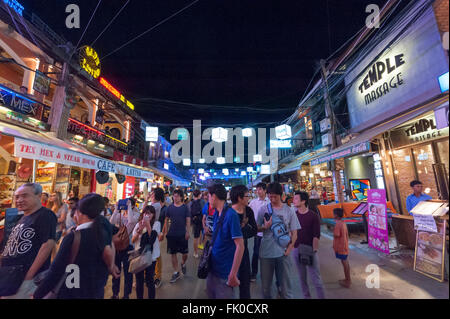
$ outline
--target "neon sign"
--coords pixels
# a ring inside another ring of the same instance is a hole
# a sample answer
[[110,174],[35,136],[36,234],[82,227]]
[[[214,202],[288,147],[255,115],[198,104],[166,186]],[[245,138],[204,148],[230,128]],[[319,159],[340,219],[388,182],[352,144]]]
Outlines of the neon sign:
[[4,0],[4,3],[8,5],[14,10],[21,16],[23,16],[23,13],[24,7],[19,3],[15,0]]
[[81,67],[91,76],[97,79],[100,75],[101,67],[99,58],[97,52],[92,48],[88,46],[85,46],[80,49],[79,60]]
[[102,85],[110,92],[125,104],[131,109],[134,110],[134,106],[130,101],[126,100],[124,96],[115,88],[107,81],[102,77],[100,77],[99,81],[101,85]]

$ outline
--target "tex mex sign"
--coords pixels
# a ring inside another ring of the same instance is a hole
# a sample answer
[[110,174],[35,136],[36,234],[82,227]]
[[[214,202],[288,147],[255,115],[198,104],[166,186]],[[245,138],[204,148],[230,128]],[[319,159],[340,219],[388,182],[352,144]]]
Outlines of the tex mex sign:
[[47,119],[43,117],[44,105],[42,104],[24,97],[10,90],[0,86],[0,105],[10,109],[14,111],[42,121],[47,123]]

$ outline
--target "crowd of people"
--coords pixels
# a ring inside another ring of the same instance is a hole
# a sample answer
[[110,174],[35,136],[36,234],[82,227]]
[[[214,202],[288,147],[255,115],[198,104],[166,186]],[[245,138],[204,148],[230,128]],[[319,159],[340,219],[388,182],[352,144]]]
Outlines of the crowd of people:
[[[275,298],[272,289],[274,279],[280,298],[293,298],[295,289],[292,278],[296,270],[299,274],[303,296],[311,299],[308,283],[308,276],[312,281],[318,298],[325,298],[317,254],[320,237],[320,219],[316,212],[308,208],[309,195],[305,192],[296,192],[292,198],[292,206],[285,203],[282,185],[278,183],[265,184],[260,182],[256,187],[256,196],[252,199],[252,192],[244,185],[233,186],[229,192],[222,184],[211,185],[207,191],[194,190],[191,199],[187,199],[181,189],[174,190],[171,196],[161,188],[155,188],[145,200],[133,197],[110,208],[108,199],[96,194],[88,194],[80,200],[72,195],[64,204],[60,193],[43,194],[40,184],[32,183],[21,186],[15,193],[16,208],[24,214],[11,232],[0,258],[0,298],[9,299],[50,298],[73,299],[103,299],[108,278],[112,275],[112,299],[119,299],[120,293],[121,275],[124,283],[122,299],[129,299],[135,286],[137,299],[143,299],[146,285],[148,299],[157,298],[156,289],[162,285],[162,274],[161,242],[167,240],[167,252],[171,257],[173,274],[169,282],[174,283],[186,274],[189,255],[189,242],[192,233],[194,247],[193,258],[207,259],[208,271],[206,282],[208,297],[212,299],[234,299],[234,290],[238,289],[240,299],[251,299],[251,284],[260,275],[263,298]],[[333,246],[337,258],[342,262],[345,278],[339,283],[348,289],[351,285],[350,268],[348,261],[348,234],[345,223],[341,222],[342,210],[336,209],[335,216],[337,220]],[[67,269],[74,264],[78,269],[79,280],[74,280],[74,286],[68,286],[67,282],[71,274]],[[251,256],[248,245],[253,237],[253,252]]]

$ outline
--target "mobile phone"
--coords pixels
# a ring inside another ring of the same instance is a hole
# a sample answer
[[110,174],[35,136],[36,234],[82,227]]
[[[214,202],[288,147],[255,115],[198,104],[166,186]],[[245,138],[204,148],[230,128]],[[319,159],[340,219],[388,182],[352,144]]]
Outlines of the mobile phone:
[[144,216],[143,218],[145,222],[149,222],[150,219],[149,216]]
[[128,199],[121,199],[123,200],[119,200],[118,203],[118,209],[121,210],[127,210],[128,206],[127,205]]

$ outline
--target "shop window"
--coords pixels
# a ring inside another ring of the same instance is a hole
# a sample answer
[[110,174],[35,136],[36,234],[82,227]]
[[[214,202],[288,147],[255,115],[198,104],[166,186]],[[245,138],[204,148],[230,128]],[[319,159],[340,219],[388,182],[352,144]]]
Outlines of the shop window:
[[440,141],[436,143],[437,147],[437,150],[440,161],[441,164],[442,162],[445,166],[446,171],[447,175],[447,180],[449,180],[449,141],[448,139],[446,140]]
[[427,194],[436,199],[438,198],[438,193],[433,168],[433,164],[435,163],[435,159],[433,153],[431,144],[426,145],[420,145],[413,148],[414,158],[416,163],[418,180],[422,182],[424,186],[424,191],[428,189],[430,190]]
[[399,191],[401,200],[402,210],[407,213],[406,206],[406,199],[411,193],[411,189],[410,185],[411,181],[416,179],[415,171],[412,154],[409,148],[404,149],[396,150],[392,152],[393,159],[396,167],[392,168],[389,163],[385,162],[385,174],[394,174],[397,181]]

